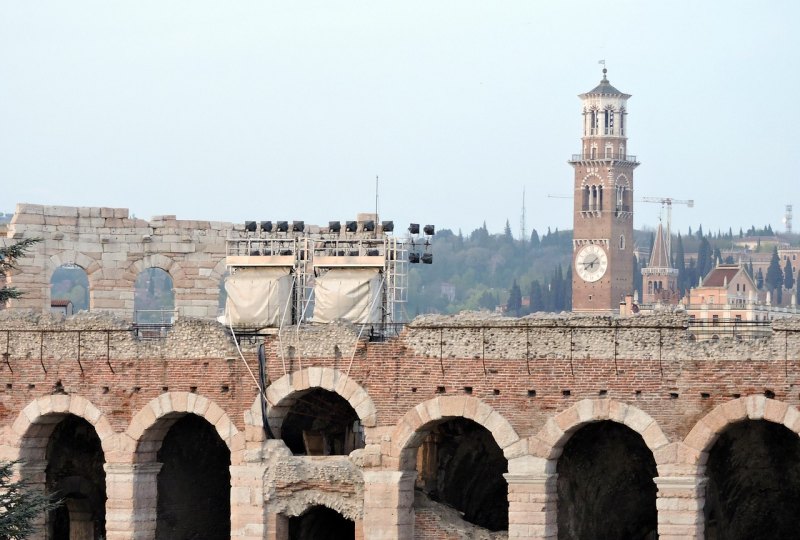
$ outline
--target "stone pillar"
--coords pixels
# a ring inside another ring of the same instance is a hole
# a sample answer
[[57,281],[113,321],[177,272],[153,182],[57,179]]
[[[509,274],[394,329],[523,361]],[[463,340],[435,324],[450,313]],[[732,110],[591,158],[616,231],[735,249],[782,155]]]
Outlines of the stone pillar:
[[364,540],[413,540],[414,534],[414,486],[416,471],[373,471],[367,470],[363,472],[364,482],[364,515],[363,522]]
[[654,478],[658,491],[657,495],[658,531],[660,540],[682,540],[691,538],[700,540],[704,538],[705,527],[703,510],[705,502],[705,490],[707,479],[703,477],[693,476],[668,476]]
[[288,540],[289,530],[289,518],[283,514],[271,513],[267,515],[266,530],[266,534],[264,538],[267,540]]
[[107,497],[106,506],[106,540],[151,540],[155,538],[157,514],[157,477],[162,465],[161,463],[132,464],[128,463],[105,463]]
[[509,521],[509,539],[557,539],[557,474],[540,472],[524,474],[516,473],[508,473],[504,475],[508,483]]
[[[46,469],[47,465],[46,461],[40,461],[28,461],[19,465],[19,477],[26,482],[28,489],[44,493],[46,492]],[[42,513],[31,520],[34,527],[34,533],[30,536],[30,540],[44,540],[47,536],[47,513]]]
[[[238,539],[257,540],[264,540],[268,527],[268,520],[264,498],[264,477],[266,470],[266,465],[259,460],[254,462],[246,462],[241,465],[230,465],[231,487],[231,536]],[[273,536],[267,535],[266,538],[281,540],[284,536]]]

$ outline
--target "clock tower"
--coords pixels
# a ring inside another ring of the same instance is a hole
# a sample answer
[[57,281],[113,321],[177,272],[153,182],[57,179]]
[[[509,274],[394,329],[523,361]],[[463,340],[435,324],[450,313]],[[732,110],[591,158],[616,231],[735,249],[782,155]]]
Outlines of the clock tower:
[[569,162],[574,169],[574,203],[572,297],[573,311],[602,314],[617,313],[625,295],[633,292],[633,171],[639,164],[634,156],[627,154],[627,101],[631,96],[621,92],[611,85],[606,76],[607,71],[604,67],[602,80],[594,89],[579,96],[582,102],[583,130],[581,153],[573,155]]

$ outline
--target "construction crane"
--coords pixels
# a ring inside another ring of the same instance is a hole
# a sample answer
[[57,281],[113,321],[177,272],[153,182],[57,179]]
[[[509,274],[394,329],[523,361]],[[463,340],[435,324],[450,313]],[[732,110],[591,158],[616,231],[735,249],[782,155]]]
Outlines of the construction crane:
[[667,213],[667,224],[666,245],[667,252],[671,257],[671,222],[672,204],[683,204],[690,208],[694,207],[694,200],[679,200],[667,197],[643,197],[635,202],[657,203],[662,205],[662,209],[666,207]]

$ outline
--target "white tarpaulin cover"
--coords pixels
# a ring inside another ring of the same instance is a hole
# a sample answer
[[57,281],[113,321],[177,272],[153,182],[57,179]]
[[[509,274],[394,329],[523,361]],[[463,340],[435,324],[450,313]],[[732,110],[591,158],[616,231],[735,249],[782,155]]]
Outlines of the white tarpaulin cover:
[[[263,268],[241,268],[226,278],[225,285],[227,296],[225,311],[225,321],[235,326],[262,327],[278,327],[282,323],[284,309],[290,309],[292,305],[286,306],[291,293],[292,279],[288,267],[265,267]],[[287,314],[287,320],[291,323],[291,317]]]
[[378,268],[344,268],[340,269],[332,269],[316,279],[314,291],[314,307],[313,322],[327,323],[340,319],[355,323],[381,323],[380,310],[382,306],[379,298],[381,283],[381,277]]

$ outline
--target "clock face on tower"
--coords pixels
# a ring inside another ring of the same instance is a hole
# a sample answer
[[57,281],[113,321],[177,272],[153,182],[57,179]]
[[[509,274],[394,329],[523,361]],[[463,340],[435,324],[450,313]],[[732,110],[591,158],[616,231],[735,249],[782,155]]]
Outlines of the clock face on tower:
[[581,247],[575,258],[575,265],[578,276],[585,281],[590,282],[595,282],[602,278],[606,272],[608,265],[608,260],[606,252],[600,245],[594,244],[591,244]]

